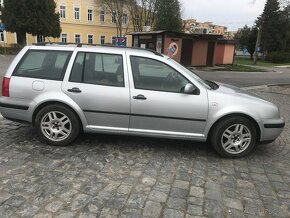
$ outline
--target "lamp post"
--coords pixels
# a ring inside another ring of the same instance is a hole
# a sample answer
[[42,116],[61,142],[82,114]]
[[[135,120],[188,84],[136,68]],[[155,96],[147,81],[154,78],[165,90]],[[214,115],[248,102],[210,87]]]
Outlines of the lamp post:
[[257,63],[258,57],[258,53],[260,48],[261,36],[261,27],[262,26],[258,27],[258,33],[256,42],[254,56],[254,60],[253,64],[256,65]]

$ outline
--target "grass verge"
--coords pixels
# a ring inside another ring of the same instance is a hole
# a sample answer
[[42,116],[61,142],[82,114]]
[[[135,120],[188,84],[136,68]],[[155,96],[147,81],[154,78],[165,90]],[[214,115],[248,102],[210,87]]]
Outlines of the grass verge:
[[237,64],[233,64],[235,65],[225,65],[220,68],[217,68],[213,70],[216,71],[230,71],[247,72],[267,72],[267,70],[263,69],[250,66],[243,65]]
[[247,65],[266,67],[271,67],[282,66],[289,65],[290,67],[290,63],[281,64],[268,62],[264,60],[258,60],[257,64],[255,65],[253,64],[253,60],[252,60],[248,57],[235,57],[235,59],[234,63],[238,65]]

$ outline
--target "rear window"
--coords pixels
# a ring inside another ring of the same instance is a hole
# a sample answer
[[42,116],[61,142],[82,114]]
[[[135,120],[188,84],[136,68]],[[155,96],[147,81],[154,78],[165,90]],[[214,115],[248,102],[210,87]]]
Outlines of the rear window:
[[53,51],[33,50],[29,50],[24,56],[14,71],[13,76],[27,77],[43,79],[56,80],[62,80],[64,76],[65,71],[71,55],[73,53],[70,51]]

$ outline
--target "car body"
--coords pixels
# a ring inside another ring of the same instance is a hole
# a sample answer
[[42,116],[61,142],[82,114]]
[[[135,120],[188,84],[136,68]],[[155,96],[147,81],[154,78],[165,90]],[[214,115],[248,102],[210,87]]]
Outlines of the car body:
[[228,157],[239,157],[248,154],[255,144],[259,142],[275,140],[281,133],[285,124],[277,106],[252,94],[232,86],[215,83],[211,81],[204,81],[186,68],[170,58],[155,52],[143,49],[123,48],[104,46],[50,46],[26,46],[16,57],[8,69],[3,80],[2,93],[0,100],[0,113],[7,119],[29,122],[36,126],[41,137],[49,143],[59,145],[65,145],[71,143],[82,129],[85,132],[113,133],[205,141],[210,139],[216,150],[222,155]]

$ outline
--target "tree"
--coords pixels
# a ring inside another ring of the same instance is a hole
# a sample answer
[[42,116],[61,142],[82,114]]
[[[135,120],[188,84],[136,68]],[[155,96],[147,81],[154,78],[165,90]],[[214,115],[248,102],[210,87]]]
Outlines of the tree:
[[[123,34],[123,28],[125,24],[123,21],[124,21],[125,17],[124,18],[125,14],[124,13],[126,8],[127,0],[101,0],[101,4],[104,6],[105,10],[109,12],[112,17],[112,21],[116,24],[117,34],[117,36],[123,36],[127,33]],[[127,26],[128,29],[128,24],[126,24]]]
[[130,14],[130,17],[133,18],[132,22],[134,29],[134,31],[142,31],[143,26],[153,26],[155,21],[157,6],[159,0],[128,0],[128,6]]
[[6,30],[10,32],[17,32],[17,40],[18,44],[25,45],[26,43],[26,33],[34,35],[41,35],[44,37],[60,37],[61,30],[59,18],[59,14],[55,13],[56,5],[54,0],[4,0],[4,5],[1,9],[1,17],[2,22],[6,25]]
[[246,48],[250,54],[251,58],[252,59],[253,59],[253,55],[255,51],[255,47],[257,38],[258,30],[256,26],[250,27],[249,28],[246,24],[237,34],[234,38],[238,41],[238,45],[240,49],[242,49]]
[[261,29],[261,42],[262,48],[264,51],[269,53],[274,51],[278,51],[282,49],[283,47],[283,34],[281,34],[284,30],[280,8],[280,4],[279,4],[278,0],[267,0],[262,14],[258,19],[256,23]]
[[290,5],[287,6],[282,9],[281,13],[282,17],[282,21],[281,25],[283,26],[283,31],[281,32],[283,41],[281,45],[282,51],[290,52]]
[[179,0],[159,0],[158,4],[157,5],[156,22],[155,29],[158,30],[165,30],[172,31],[181,32],[183,28],[183,25],[181,17],[181,13],[180,4]]

